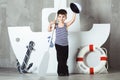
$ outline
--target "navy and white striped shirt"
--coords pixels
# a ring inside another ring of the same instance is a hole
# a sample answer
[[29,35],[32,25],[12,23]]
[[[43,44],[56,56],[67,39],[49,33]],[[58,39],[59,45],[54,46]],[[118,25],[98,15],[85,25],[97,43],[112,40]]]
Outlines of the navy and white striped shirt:
[[58,25],[56,25],[56,37],[55,44],[56,44],[63,46],[67,46],[68,44],[68,32],[66,28],[66,25],[64,23],[64,27],[58,27]]

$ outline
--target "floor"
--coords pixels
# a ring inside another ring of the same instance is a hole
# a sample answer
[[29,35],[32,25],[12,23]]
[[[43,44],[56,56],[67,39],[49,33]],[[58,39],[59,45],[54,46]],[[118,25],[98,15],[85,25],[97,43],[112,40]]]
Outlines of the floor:
[[70,74],[70,76],[64,77],[58,77],[57,75],[49,74],[51,75],[41,76],[38,74],[20,74],[14,69],[10,69],[0,68],[0,80],[120,80],[120,71],[111,71],[107,74],[97,74],[93,75],[83,74]]

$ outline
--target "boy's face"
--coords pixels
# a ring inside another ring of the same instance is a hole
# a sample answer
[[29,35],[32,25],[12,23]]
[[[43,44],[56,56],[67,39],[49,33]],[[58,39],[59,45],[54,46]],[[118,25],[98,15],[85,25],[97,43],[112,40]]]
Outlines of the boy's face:
[[58,22],[64,22],[67,18],[67,16],[63,14],[60,14],[57,16]]

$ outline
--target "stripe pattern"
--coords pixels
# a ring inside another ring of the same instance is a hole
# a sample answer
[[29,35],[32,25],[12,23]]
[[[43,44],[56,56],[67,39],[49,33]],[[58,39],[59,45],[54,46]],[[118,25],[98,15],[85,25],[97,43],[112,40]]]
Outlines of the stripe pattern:
[[66,46],[68,45],[68,32],[66,28],[66,25],[63,26],[65,27],[58,27],[58,25],[56,25],[56,38],[55,43],[59,45]]

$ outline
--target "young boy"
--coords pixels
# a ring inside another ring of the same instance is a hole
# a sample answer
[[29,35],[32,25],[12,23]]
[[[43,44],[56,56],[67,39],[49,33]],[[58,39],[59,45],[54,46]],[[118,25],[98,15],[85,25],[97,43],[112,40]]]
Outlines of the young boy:
[[[49,27],[48,25],[48,30],[49,32],[53,30],[54,29],[56,29],[56,33],[55,46],[57,54],[57,59],[58,65],[57,70],[58,76],[69,76],[69,73],[67,63],[68,55],[69,51],[68,40],[68,27],[74,22],[76,18],[76,14],[74,12],[72,19],[70,21],[66,22],[65,21],[67,18],[67,11],[64,9],[60,9],[59,11],[58,9],[57,16],[57,22],[56,24],[56,20],[50,22]],[[54,26],[54,27],[51,26],[55,25]]]

